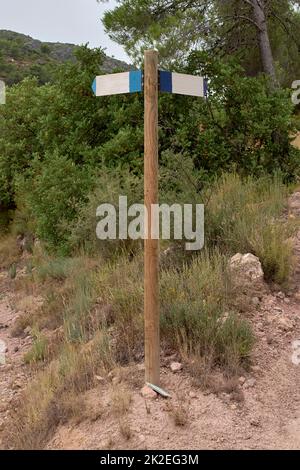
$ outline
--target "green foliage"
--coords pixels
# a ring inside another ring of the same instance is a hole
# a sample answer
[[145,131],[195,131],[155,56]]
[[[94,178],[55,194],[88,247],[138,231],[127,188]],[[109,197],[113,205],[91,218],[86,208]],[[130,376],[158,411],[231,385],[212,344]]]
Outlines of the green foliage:
[[48,341],[47,337],[40,332],[34,329],[33,332],[33,344],[30,350],[25,354],[24,358],[24,362],[27,363],[35,363],[40,361],[44,361],[46,359],[48,346]]
[[17,272],[17,268],[15,263],[13,263],[9,268],[8,272],[9,276],[11,279],[15,279],[16,277]]
[[[103,22],[106,30],[112,39],[124,47],[129,55],[138,63],[142,61],[142,50],[156,47],[159,51],[161,64],[167,67],[176,64],[184,64],[191,50],[203,50],[208,52],[212,60],[221,59],[231,59],[234,55],[246,70],[247,75],[254,76],[262,71],[262,67],[252,2],[241,0],[230,1],[218,0],[175,0],[171,2],[159,2],[155,0],[119,0],[114,8],[105,12]],[[298,56],[299,50],[300,14],[294,3],[299,7],[299,3],[295,0],[268,0],[267,5],[267,25],[273,54],[277,67],[277,74],[282,84],[290,86],[300,72]]]
[[[52,249],[61,246],[62,249],[66,248],[64,244],[68,236],[68,224],[75,218],[77,211],[77,207],[80,201],[85,199],[93,180],[90,169],[83,166],[77,166],[68,158],[55,153],[51,155],[47,154],[44,161],[35,160],[32,164],[31,177],[25,180],[20,178],[17,183],[18,193],[24,195],[31,210],[31,212],[36,221],[36,226],[35,228],[37,236],[47,242]],[[27,184],[31,181],[30,191],[29,192]]]
[[96,210],[99,205],[105,203],[109,203],[114,205],[116,209],[117,219],[118,221],[119,207],[119,195],[127,195],[128,208],[131,204],[142,202],[143,196],[143,187],[141,179],[127,170],[109,169],[104,168],[96,179],[96,184],[94,190],[89,193],[89,197],[87,203],[83,203],[78,210],[78,216],[72,225],[69,241],[73,249],[77,250],[83,247],[86,252],[93,254],[100,252],[106,258],[111,256],[115,253],[119,253],[124,250],[129,251],[133,251],[140,243],[128,240],[113,240],[101,241],[96,238],[96,227],[97,221],[96,214]]
[[[18,220],[23,224],[22,233],[34,232],[51,247],[66,253],[71,247],[81,245],[85,233],[87,245],[98,245],[92,240],[95,220],[93,212],[96,204],[109,201],[110,179],[115,181],[112,191],[116,194],[120,188],[134,198],[142,195],[140,190],[135,194],[143,169],[143,98],[141,94],[95,98],[91,90],[92,81],[104,56],[102,51],[82,47],[77,50],[77,61],[61,66],[53,83],[39,87],[36,79],[27,79],[7,91],[7,105],[0,107],[0,208],[12,208],[18,204]],[[291,115],[292,111],[288,95],[281,89],[270,96],[265,78],[247,78],[235,61],[226,64],[220,61],[211,61],[207,55],[193,53],[184,71],[208,76],[210,92],[208,100],[196,100],[191,97],[161,94],[159,102],[159,149],[162,200],[194,200],[208,181],[225,171],[236,171],[243,176],[271,174],[279,170],[285,180],[291,180],[297,175],[299,163],[299,151],[291,147],[289,135],[294,131]],[[172,173],[177,174],[177,181],[171,178]],[[183,188],[183,179],[188,181]]]
[[76,265],[78,264],[76,259],[71,258],[67,258],[57,258],[53,259],[45,260],[45,262],[39,264],[37,270],[38,280],[44,281],[50,278],[58,281],[62,281],[66,279],[70,274]]
[[[207,55],[199,53],[192,53],[189,58],[188,71],[204,75],[209,78],[209,98],[206,105],[196,102],[190,115],[193,120],[198,116],[198,122],[202,129],[193,142],[193,151],[197,159],[196,166],[215,172],[219,169],[236,169],[244,174],[260,175],[266,172],[273,173],[280,170],[287,179],[294,175],[299,165],[299,152],[290,145],[291,135],[294,130],[292,117],[293,107],[290,100],[289,92],[279,89],[270,95],[267,78],[261,77],[256,78],[245,77],[243,70],[233,59],[229,65],[218,61],[210,61]],[[189,138],[192,129],[189,120],[183,128],[185,135],[185,139]]]

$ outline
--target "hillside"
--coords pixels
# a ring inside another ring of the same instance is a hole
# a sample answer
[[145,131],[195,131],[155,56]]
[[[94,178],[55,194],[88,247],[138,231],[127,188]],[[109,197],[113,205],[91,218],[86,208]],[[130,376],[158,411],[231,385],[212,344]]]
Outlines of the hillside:
[[[247,321],[256,338],[246,362],[235,363],[237,348],[246,352],[245,322],[242,330],[236,322],[228,324],[229,315],[222,311],[214,329],[214,349],[220,328],[230,363],[223,370],[220,363],[212,364],[211,348],[201,357],[195,348],[186,354],[193,341],[211,341],[208,334],[213,323],[193,323],[195,337],[188,329],[190,344],[182,344],[180,349],[170,336],[171,316],[167,328],[162,327],[163,339],[161,354],[161,383],[172,396],[166,400],[144,386],[144,365],[141,339],[143,335],[139,311],[141,303],[141,262],[138,254],[131,261],[119,259],[115,266],[88,257],[50,260],[43,250],[40,241],[35,241],[30,254],[27,250],[25,241],[11,237],[0,240],[0,336],[5,349],[5,363],[0,364],[0,449],[140,449],[298,449],[300,444],[299,374],[297,345],[300,332],[299,308],[300,238],[299,226],[300,194],[297,190],[287,201],[284,194],[278,195],[287,208],[279,223],[286,227],[293,221],[298,227],[290,241],[294,259],[294,268],[290,273],[289,286],[283,293],[278,285],[266,283],[259,259],[250,254],[233,256],[230,262],[232,289],[230,293],[231,308],[237,307],[237,321]],[[165,319],[166,301],[171,306],[172,316],[176,313],[175,304],[187,312],[186,317],[191,322],[195,295],[199,300],[204,293],[210,301],[210,308],[215,308],[220,296],[225,273],[217,274],[216,256],[206,265],[205,255],[183,272],[162,271],[162,315]],[[274,209],[276,201],[276,186],[270,186],[256,209],[259,213],[266,204]],[[212,198],[224,197],[227,208],[229,203],[227,179],[226,193],[220,186]],[[250,204],[245,200],[238,217],[244,218]],[[241,187],[235,186],[236,200],[241,200]],[[248,228],[261,233],[261,227],[247,223]],[[252,198],[259,187],[252,184]],[[249,196],[249,182],[244,189]],[[67,333],[72,323],[72,337]],[[198,317],[200,302],[195,312]]]
[[[8,85],[17,83],[26,77],[34,75],[39,79],[40,84],[48,82],[51,77],[56,66],[64,62],[75,60],[74,56],[74,52],[77,46],[73,44],[55,43],[43,42],[22,34],[10,31],[0,30],[0,79],[4,80]],[[128,70],[128,64],[110,57],[106,56],[103,64],[101,70],[108,73],[115,69]]]

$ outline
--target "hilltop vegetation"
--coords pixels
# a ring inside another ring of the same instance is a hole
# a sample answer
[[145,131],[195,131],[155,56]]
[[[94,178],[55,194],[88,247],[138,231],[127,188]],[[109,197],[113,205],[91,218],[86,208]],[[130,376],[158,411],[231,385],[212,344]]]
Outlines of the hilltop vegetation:
[[[60,65],[68,61],[74,62],[76,60],[75,53],[77,46],[70,44],[43,42],[22,34],[10,31],[0,30],[0,79],[4,80],[7,85],[11,85],[20,82],[25,78],[35,76],[39,84],[43,84],[52,80],[54,73]],[[128,66],[126,63],[109,57],[105,55],[103,60],[102,67],[103,72],[111,73],[114,69],[127,70]]]

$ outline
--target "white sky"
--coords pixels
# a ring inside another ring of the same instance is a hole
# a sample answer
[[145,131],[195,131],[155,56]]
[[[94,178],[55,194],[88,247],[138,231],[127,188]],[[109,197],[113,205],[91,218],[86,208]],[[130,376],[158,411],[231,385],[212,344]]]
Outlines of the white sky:
[[99,4],[94,0],[0,0],[0,29],[10,30],[25,34],[42,41],[53,42],[60,42],[78,44],[89,43],[91,47],[95,47],[100,46],[106,48],[107,55],[114,56],[119,59],[125,60],[129,60],[122,48],[122,47],[111,41],[105,33],[101,20],[104,11],[113,8],[116,2],[112,0]]

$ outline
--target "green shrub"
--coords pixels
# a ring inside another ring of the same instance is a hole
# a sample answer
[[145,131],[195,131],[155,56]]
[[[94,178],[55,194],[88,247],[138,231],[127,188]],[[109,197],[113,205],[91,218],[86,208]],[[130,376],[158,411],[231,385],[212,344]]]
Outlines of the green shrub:
[[234,313],[228,312],[229,295],[232,295],[230,278],[227,268],[228,260],[222,255],[216,252],[211,254],[203,253],[180,273],[173,271],[162,272],[161,287],[161,318],[162,333],[174,347],[178,347],[188,356],[210,357],[212,361],[233,368],[238,365],[249,356],[253,342],[253,337],[250,327],[245,320],[238,318]]
[[24,362],[27,363],[36,363],[40,361],[44,361],[46,359],[48,346],[48,339],[41,332],[34,330],[33,329],[33,334],[34,340],[31,349],[25,354],[24,358]]
[[9,268],[8,272],[11,279],[15,279],[17,274],[17,268],[16,263],[13,263]]
[[87,199],[87,195],[93,183],[93,178],[91,172],[88,168],[77,166],[69,159],[56,153],[52,154],[48,154],[46,158],[43,162],[36,160],[33,164],[31,172],[31,183],[29,189],[27,180],[19,179],[17,186],[19,195],[23,194],[31,213],[35,220],[35,225],[36,235],[47,243],[52,250],[54,249],[63,253],[68,252],[68,246],[67,241],[70,231],[69,223],[76,217],[79,201]]
[[243,179],[236,174],[229,174],[223,176],[208,188],[202,197],[207,199],[205,224],[206,228],[205,234],[207,246],[216,246],[225,253],[232,255],[238,252],[245,253],[250,252],[259,257],[264,269],[266,279],[284,284],[288,281],[292,260],[292,249],[287,241],[294,228],[289,224],[283,224],[280,219],[287,204],[288,188],[282,184],[280,177],[255,179],[251,177]]
[[44,281],[49,278],[56,280],[65,280],[71,273],[74,268],[81,262],[77,259],[71,258],[56,258],[50,259],[45,261],[41,264],[37,266],[37,275],[40,280]]
[[97,239],[96,232],[96,226],[98,221],[96,215],[96,210],[99,205],[103,203],[109,203],[114,205],[116,209],[117,221],[119,213],[118,209],[119,203],[119,195],[127,196],[128,208],[131,204],[142,202],[143,198],[143,187],[141,179],[125,169],[121,170],[111,170],[103,167],[96,181],[96,186],[94,190],[89,193],[88,202],[82,204],[78,211],[78,215],[72,226],[69,241],[71,247],[76,251],[82,247],[87,253],[94,254],[99,253],[106,258],[118,253],[136,251],[140,245],[140,241],[124,240],[109,240],[105,241]]

